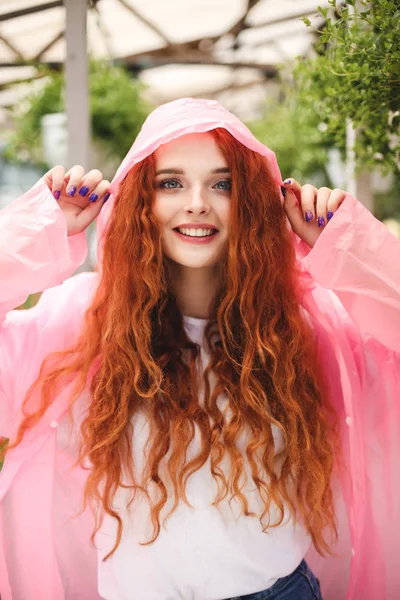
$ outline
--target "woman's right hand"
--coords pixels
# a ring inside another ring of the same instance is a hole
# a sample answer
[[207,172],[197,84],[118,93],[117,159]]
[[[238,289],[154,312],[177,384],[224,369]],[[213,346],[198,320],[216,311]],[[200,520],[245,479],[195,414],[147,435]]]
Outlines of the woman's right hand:
[[103,178],[102,173],[98,170],[91,170],[85,175],[83,166],[73,166],[66,174],[63,166],[57,165],[48,171],[43,177],[44,182],[46,183],[59,205],[65,217],[67,225],[67,235],[70,236],[78,234],[84,231],[95,219],[99,213],[104,203],[109,198],[108,189],[111,183]]

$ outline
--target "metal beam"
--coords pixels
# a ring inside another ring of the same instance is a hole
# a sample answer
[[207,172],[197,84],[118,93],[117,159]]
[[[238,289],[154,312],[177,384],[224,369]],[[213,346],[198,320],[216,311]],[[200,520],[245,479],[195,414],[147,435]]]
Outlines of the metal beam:
[[263,77],[249,82],[245,82],[239,83],[232,82],[223,86],[219,88],[215,88],[209,89],[197,94],[192,94],[193,97],[201,98],[205,97],[209,98],[214,97],[231,90],[235,91],[240,90],[247,89],[256,85],[265,85],[266,81]]
[[[201,57],[192,57],[172,56],[167,58],[157,57],[150,61],[146,65],[142,70],[146,70],[151,68],[155,68],[160,66],[176,64],[179,65],[199,65],[222,66],[237,68],[244,68],[259,69],[269,76],[273,77],[277,74],[278,70],[275,66],[269,63],[246,62],[230,60],[232,61],[222,61],[209,56]],[[127,68],[135,66],[135,60],[130,62],[126,61],[122,62]]]
[[50,9],[65,5],[64,4],[64,0],[56,0],[48,3],[34,6],[6,13],[0,14],[0,22],[15,18],[20,17]]
[[236,38],[244,28],[245,29],[249,27],[246,23],[249,13],[261,0],[247,0],[247,7],[244,14],[238,20],[233,26],[221,35],[221,37],[231,34]]
[[65,31],[63,28],[58,34],[39,51],[32,60],[35,61],[39,61],[45,53],[46,52],[52,47],[61,39],[65,36]]
[[319,14],[317,9],[313,10],[306,10],[308,11],[303,10],[286,16],[273,19],[263,22],[247,26],[247,28],[256,29],[282,23],[287,22],[304,17],[312,15],[313,16],[318,16]]
[[[33,60],[28,60],[24,60],[14,61],[8,61],[0,62],[0,68],[12,68],[28,66],[35,67],[39,66],[35,64],[31,61]],[[40,64],[47,65],[51,69],[57,70],[57,71],[61,70],[63,66],[63,62],[52,62],[40,61]]]
[[[179,56],[163,57],[158,56],[153,58],[149,57],[149,61],[144,66],[140,64],[140,60],[135,57],[130,57],[127,59],[122,59],[115,63],[125,66],[128,70],[141,71],[161,66],[174,64],[213,65],[243,68],[261,69],[269,76],[273,77],[277,74],[278,70],[276,66],[269,63],[263,63],[235,61],[226,62],[208,57],[202,58],[204,59]],[[10,67],[14,68],[18,66],[35,66],[27,62],[25,63],[0,63],[0,68],[5,67]],[[63,63],[53,62],[50,63],[42,62],[42,64],[46,64],[50,68],[58,71],[62,69]],[[11,85],[11,81],[10,83],[6,85]]]
[[18,61],[23,61],[26,59],[25,58],[21,52],[17,49],[11,41],[7,39],[4,35],[0,33],[0,41],[1,41],[15,54],[18,59]]
[[170,41],[166,35],[152,22],[142,15],[140,13],[137,9],[124,0],[119,0],[120,4],[130,12],[144,24],[160,37],[167,45],[172,45]]
[[18,80],[9,82],[1,83],[0,84],[0,91],[6,90],[11,88],[16,85],[27,83],[31,83],[31,82],[42,78],[44,76],[40,74],[36,74],[38,75],[33,75],[29,77],[22,78]]
[[75,164],[81,164],[86,170],[89,165],[90,129],[90,116],[88,82],[87,28],[87,4],[81,0],[65,0],[66,12],[66,103],[66,108],[68,123],[68,169]]

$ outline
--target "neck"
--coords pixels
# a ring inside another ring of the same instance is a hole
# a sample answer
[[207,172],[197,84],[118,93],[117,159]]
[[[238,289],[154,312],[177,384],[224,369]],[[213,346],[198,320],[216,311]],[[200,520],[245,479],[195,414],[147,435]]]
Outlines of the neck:
[[213,302],[219,286],[220,278],[218,266],[212,267],[193,268],[187,267],[168,261],[169,271],[169,276],[171,289],[176,298],[178,306],[182,314],[186,316],[202,319],[209,319]]

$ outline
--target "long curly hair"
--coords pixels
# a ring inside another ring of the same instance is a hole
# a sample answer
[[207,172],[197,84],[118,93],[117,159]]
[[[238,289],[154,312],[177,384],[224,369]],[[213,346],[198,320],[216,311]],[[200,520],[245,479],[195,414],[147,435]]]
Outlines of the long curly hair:
[[[106,513],[117,519],[116,543],[104,560],[111,556],[120,544],[123,528],[121,516],[113,506],[113,499],[120,486],[145,493],[151,508],[153,536],[142,544],[153,544],[160,532],[160,514],[171,492],[174,503],[167,520],[181,501],[189,505],[185,490],[188,478],[209,461],[212,476],[219,488],[213,505],[217,505],[228,496],[239,499],[244,515],[258,517],[264,532],[282,523],[287,511],[303,523],[320,555],[332,554],[331,543],[338,537],[331,482],[339,438],[338,421],[330,403],[312,328],[305,318],[300,300],[302,274],[296,267],[295,251],[277,187],[266,159],[241,144],[222,128],[211,131],[232,172],[231,208],[228,247],[220,265],[221,281],[205,331],[210,363],[199,378],[200,346],[187,337],[182,316],[168,282],[168,270],[161,242],[162,230],[152,210],[155,164],[153,154],[132,168],[120,185],[104,240],[101,276],[74,348],[48,355],[24,402],[25,415],[12,448],[19,444],[25,432],[41,418],[67,380],[74,382],[69,411],[87,386],[90,390],[90,402],[80,430],[79,465],[91,464],[84,492],[84,507],[93,502],[96,516],[92,543]],[[149,451],[142,473],[136,473],[132,450],[133,420],[140,414],[145,415],[149,426]],[[244,491],[246,463],[265,510],[259,516],[250,511]],[[187,450],[197,432],[201,442],[197,455],[187,461]],[[271,426],[280,428],[285,446],[277,453]],[[41,393],[39,407],[29,413],[29,400],[38,385]],[[238,439],[245,430],[249,434],[245,454],[238,447]],[[216,400],[225,393],[230,412],[222,411]],[[226,474],[220,466],[226,454],[230,461],[230,472]],[[204,383],[204,403],[199,402],[200,384]],[[209,374],[214,373],[216,385],[211,389]],[[170,489],[161,467],[167,472],[172,485]],[[280,518],[271,520],[271,507]],[[216,326],[219,339],[212,343]]]

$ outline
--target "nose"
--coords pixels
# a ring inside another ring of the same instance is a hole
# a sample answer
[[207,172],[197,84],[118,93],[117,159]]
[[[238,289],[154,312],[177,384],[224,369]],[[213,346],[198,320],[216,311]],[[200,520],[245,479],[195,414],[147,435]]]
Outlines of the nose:
[[210,208],[207,197],[207,195],[204,190],[200,184],[193,185],[193,186],[186,205],[185,211],[190,214],[205,214],[209,212]]

